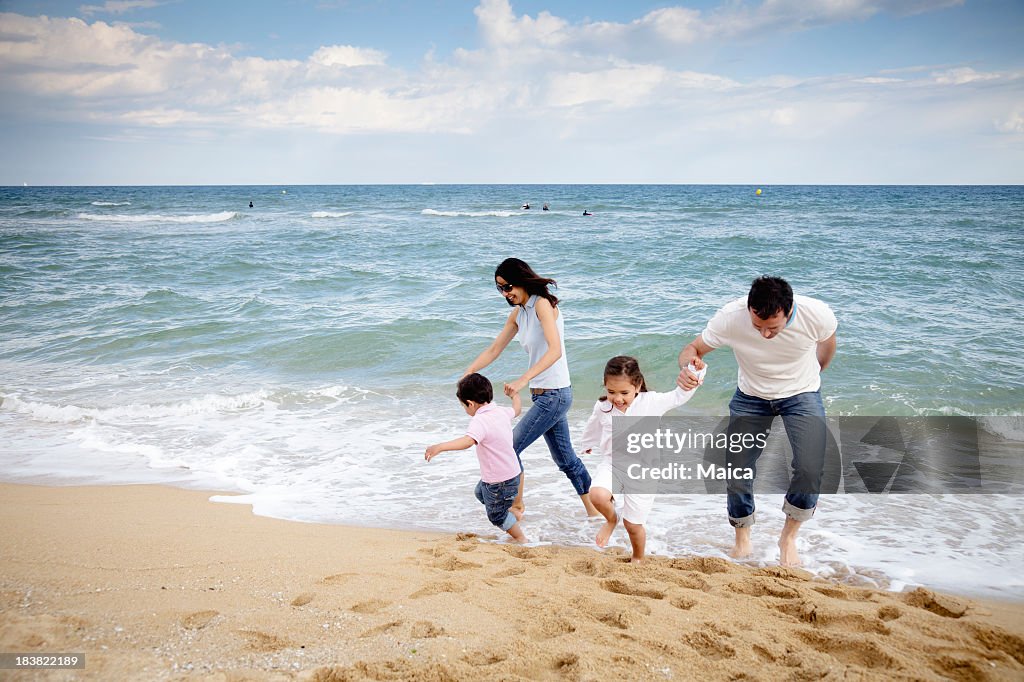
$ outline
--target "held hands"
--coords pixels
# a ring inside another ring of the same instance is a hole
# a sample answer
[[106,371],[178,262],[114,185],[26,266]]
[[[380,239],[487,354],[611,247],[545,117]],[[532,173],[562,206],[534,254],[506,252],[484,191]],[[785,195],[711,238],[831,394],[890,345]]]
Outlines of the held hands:
[[517,394],[525,387],[528,382],[528,380],[518,379],[512,382],[504,384],[504,391],[505,395],[511,397]]
[[677,378],[677,386],[686,391],[692,390],[703,384],[703,379],[698,376],[697,372],[706,368],[706,365],[701,358],[694,354],[693,356],[685,359],[689,361],[686,368],[681,370]]

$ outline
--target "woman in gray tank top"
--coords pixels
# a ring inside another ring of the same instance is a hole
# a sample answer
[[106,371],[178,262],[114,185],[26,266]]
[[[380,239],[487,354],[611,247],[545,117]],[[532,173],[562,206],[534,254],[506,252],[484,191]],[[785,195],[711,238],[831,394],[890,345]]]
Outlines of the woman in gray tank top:
[[[543,435],[553,460],[570,481],[584,505],[589,516],[600,516],[589,500],[591,477],[572,447],[566,415],[572,403],[572,394],[564,343],[564,323],[557,297],[549,291],[549,286],[556,286],[555,280],[539,276],[526,262],[515,258],[508,258],[495,269],[495,285],[512,309],[501,331],[487,349],[482,352],[465,371],[464,376],[485,368],[498,358],[513,338],[517,337],[529,356],[530,366],[519,378],[504,384],[504,392],[509,396],[529,386],[533,405],[514,428],[514,447],[517,457],[532,443]],[[522,498],[524,475],[521,475],[518,497],[513,506],[520,511],[525,510]]]

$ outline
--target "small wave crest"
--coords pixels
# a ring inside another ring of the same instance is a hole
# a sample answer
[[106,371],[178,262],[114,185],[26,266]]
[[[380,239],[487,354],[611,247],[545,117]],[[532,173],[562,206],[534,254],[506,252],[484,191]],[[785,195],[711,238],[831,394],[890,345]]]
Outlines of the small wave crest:
[[21,399],[15,396],[0,396],[0,409],[27,415],[42,422],[66,424],[87,421],[113,422],[161,419],[241,411],[277,405],[298,405],[321,402],[325,400],[344,402],[365,399],[372,391],[344,385],[337,385],[305,391],[279,390],[273,392],[265,389],[234,395],[208,394],[185,401],[166,404],[133,404],[104,408],[58,405]]
[[352,215],[352,212],[339,212],[319,211],[315,211],[311,213],[311,217],[316,219],[329,218],[341,218],[346,217]]
[[162,223],[213,223],[229,221],[241,217],[238,212],[225,211],[217,213],[207,214],[177,215],[147,214],[132,215],[120,214],[103,215],[84,213],[79,213],[76,217],[82,220],[135,223],[153,222]]
[[94,201],[90,204],[94,206],[105,207],[124,206],[131,205],[130,201],[117,202],[105,201]]
[[981,426],[987,431],[1010,441],[1020,442],[1024,442],[1024,416],[1018,415],[1012,416],[993,416],[979,417],[978,420]]
[[523,211],[484,211],[480,212],[466,211],[440,211],[428,208],[421,211],[422,215],[446,217],[510,217],[521,214]]

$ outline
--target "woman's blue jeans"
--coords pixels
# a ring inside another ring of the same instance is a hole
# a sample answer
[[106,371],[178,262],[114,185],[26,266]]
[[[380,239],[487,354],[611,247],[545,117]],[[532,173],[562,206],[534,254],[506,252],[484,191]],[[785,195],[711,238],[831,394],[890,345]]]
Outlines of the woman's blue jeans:
[[[566,415],[573,401],[573,396],[571,387],[556,389],[546,389],[542,394],[532,394],[533,405],[517,424],[513,432],[513,446],[517,457],[530,445],[543,435],[546,442],[553,461],[571,482],[578,495],[588,494],[591,486],[591,477],[583,463],[573,449]],[[520,457],[520,466],[522,471],[522,463]]]
[[[802,393],[786,398],[769,400],[747,395],[737,389],[730,403],[730,443],[733,433],[767,433],[776,416],[781,416],[792,450],[792,474],[783,509],[786,515],[798,521],[807,521],[813,514],[818,500],[825,458],[826,438],[825,411],[819,391]],[[730,524],[735,527],[747,527],[754,524],[753,480],[730,480],[727,485],[727,506]],[[727,460],[731,467],[752,468],[756,474],[756,463],[763,449],[756,444],[737,453],[729,452]]]

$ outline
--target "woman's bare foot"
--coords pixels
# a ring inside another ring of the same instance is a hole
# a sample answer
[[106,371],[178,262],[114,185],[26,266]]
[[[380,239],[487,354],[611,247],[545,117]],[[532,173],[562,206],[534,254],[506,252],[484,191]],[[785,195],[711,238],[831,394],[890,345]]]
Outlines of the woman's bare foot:
[[516,517],[517,521],[521,521],[523,517],[524,513],[522,509],[518,509],[513,506],[508,510]]
[[619,521],[617,513],[612,521],[606,521],[599,530],[596,536],[596,541],[597,546],[602,548],[606,547]]

